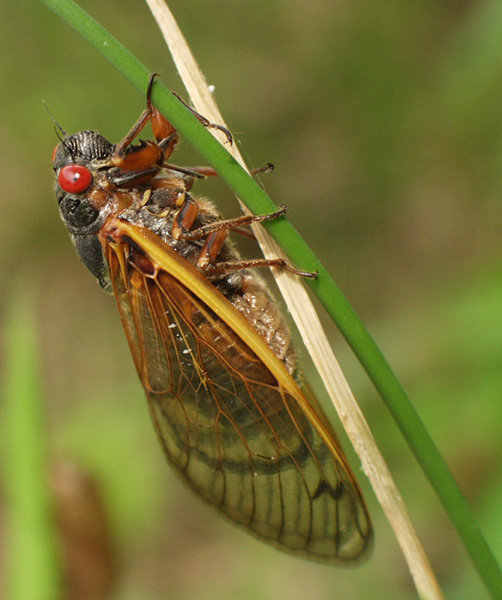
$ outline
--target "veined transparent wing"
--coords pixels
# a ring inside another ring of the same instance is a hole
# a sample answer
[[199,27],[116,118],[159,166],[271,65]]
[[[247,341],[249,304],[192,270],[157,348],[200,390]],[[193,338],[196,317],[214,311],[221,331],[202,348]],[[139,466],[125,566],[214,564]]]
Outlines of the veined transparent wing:
[[169,462],[197,493],[231,519],[259,537],[291,553],[322,562],[347,562],[363,556],[370,545],[373,529],[357,483],[329,425],[317,406],[310,402],[282,363],[252,326],[212,284],[152,232],[112,217],[102,230],[113,231],[113,243],[108,234],[102,236],[118,306],[138,372],[147,395],[151,414],[161,444]]

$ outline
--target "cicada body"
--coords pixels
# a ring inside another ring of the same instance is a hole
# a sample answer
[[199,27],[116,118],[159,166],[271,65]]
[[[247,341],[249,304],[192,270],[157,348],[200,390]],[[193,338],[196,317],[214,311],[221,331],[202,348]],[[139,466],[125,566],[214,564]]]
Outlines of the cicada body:
[[[200,170],[189,171],[165,163],[178,140],[174,129],[151,104],[148,93],[147,109],[121,143],[113,145],[97,132],[85,131],[65,137],[54,151],[55,189],[60,211],[80,258],[105,290],[113,292],[161,446],[169,462],[194,491],[236,523],[267,542],[296,555],[326,563],[344,563],[365,555],[372,537],[371,523],[360,490],[326,417],[301,381],[288,327],[265,286],[252,267],[273,264],[282,265],[282,261],[242,261],[227,236],[231,228],[278,215],[223,220],[210,202],[193,198],[189,191]],[[156,140],[131,145],[141,129],[151,119]]]

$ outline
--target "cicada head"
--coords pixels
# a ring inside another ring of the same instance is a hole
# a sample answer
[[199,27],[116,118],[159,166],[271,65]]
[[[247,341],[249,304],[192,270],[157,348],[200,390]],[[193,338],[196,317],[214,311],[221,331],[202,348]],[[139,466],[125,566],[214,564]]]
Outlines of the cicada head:
[[52,157],[55,174],[55,193],[59,206],[60,215],[66,226],[79,256],[82,261],[105,289],[109,288],[108,270],[97,234],[102,226],[109,212],[108,202],[96,202],[104,196],[91,193],[96,187],[96,179],[112,155],[114,147],[105,137],[96,132],[87,130],[65,137],[55,149]]

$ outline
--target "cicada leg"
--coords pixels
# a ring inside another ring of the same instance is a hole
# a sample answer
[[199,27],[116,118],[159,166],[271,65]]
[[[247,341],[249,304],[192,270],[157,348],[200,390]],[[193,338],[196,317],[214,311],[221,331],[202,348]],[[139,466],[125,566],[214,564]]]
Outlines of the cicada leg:
[[[140,171],[148,169],[155,165],[160,166],[173,152],[178,141],[178,135],[174,126],[152,105],[151,96],[154,82],[158,75],[154,73],[150,77],[148,84],[146,99],[147,108],[143,112],[127,134],[116,146],[111,159],[113,165],[124,171]],[[142,142],[136,146],[130,146],[148,123],[151,122],[153,133],[156,141]]]
[[[206,166],[199,166],[187,168],[169,164],[164,164],[164,167],[173,170],[178,171],[202,179],[209,177],[218,176],[218,174],[212,167]],[[270,174],[275,168],[274,164],[267,162],[267,163],[257,168],[251,170],[249,174],[254,175],[262,173]]]
[[[248,225],[255,222],[261,222],[275,219],[286,214],[287,208],[284,204],[274,213],[263,215],[243,215],[239,217],[213,222],[193,230],[191,229],[199,212],[199,208],[195,202],[191,197],[187,196],[182,206],[178,212],[174,220],[172,234],[175,239],[195,240],[207,237],[209,239],[212,234]],[[218,251],[221,247],[220,244]]]
[[270,259],[265,258],[261,259],[242,260],[235,262],[220,262],[216,265],[209,263],[206,265],[201,265],[201,259],[199,259],[199,265],[207,271],[218,272],[222,271],[246,269],[248,268],[273,267],[283,269],[293,274],[298,276],[312,279],[316,279],[318,276],[318,271],[305,271],[297,269],[291,265],[285,260],[280,258]]
[[180,97],[177,93],[173,92],[173,94],[199,121],[203,125],[207,128],[211,128],[216,129],[222,132],[227,137],[227,141],[231,146],[233,143],[233,137],[229,130],[225,127],[218,124],[212,123],[205,117],[199,113]]
[[199,213],[199,208],[195,201],[187,194],[181,207],[174,219],[173,223],[172,234],[175,239],[192,240],[206,238],[197,263],[199,267],[207,271],[222,271],[261,267],[278,267],[300,276],[313,278],[317,277],[317,273],[302,271],[291,266],[283,258],[242,260],[231,262],[216,262],[220,252],[228,236],[229,230],[239,230],[243,226],[275,219],[284,215],[288,210],[283,204],[276,212],[264,215],[245,215],[231,219],[216,221],[195,229],[191,229]]
[[[150,76],[147,89],[146,100],[147,107],[126,135],[116,146],[111,159],[112,165],[126,172],[139,172],[148,171],[155,167],[163,167],[182,172],[191,177],[203,177],[215,174],[211,168],[202,167],[191,170],[170,165],[166,161],[172,154],[178,142],[178,134],[175,128],[154,106],[151,99],[153,85],[158,74],[154,73]],[[174,94],[194,115],[204,126],[217,129],[224,133],[229,143],[233,142],[232,134],[225,127],[212,123],[185,103],[178,95]],[[144,128],[150,122],[154,136],[156,141],[142,141],[136,146],[131,145]]]

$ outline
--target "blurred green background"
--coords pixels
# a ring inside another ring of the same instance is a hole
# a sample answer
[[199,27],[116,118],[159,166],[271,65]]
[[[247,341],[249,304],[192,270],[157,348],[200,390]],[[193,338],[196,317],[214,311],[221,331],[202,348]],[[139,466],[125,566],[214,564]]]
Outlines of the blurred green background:
[[[333,274],[390,361],[459,482],[495,554],[502,560],[502,271],[501,267],[502,121],[502,4],[496,0],[448,0],[418,3],[414,0],[318,0],[312,4],[301,0],[173,1],[169,3],[218,98],[219,104],[250,165],[273,161],[277,171],[262,179],[273,200],[289,206],[289,217]],[[21,288],[34,298],[40,366],[54,456],[75,462],[91,475],[105,505],[117,571],[115,600],[312,599],[408,599],[416,596],[398,545],[363,475],[360,479],[375,523],[376,541],[373,557],[359,568],[345,570],[319,566],[280,554],[232,527],[186,491],[163,462],[112,298],[102,292],[76,257],[58,214],[52,191],[51,150],[58,141],[42,100],[65,130],[95,129],[117,142],[143,110],[144,100],[99,56],[39,2],[0,0],[1,77],[0,144],[1,183],[0,326],[4,330],[7,301]],[[446,516],[379,399],[333,327],[328,326],[334,346],[393,473],[446,596],[456,599],[489,598]],[[161,78],[167,86],[186,96],[147,7],[140,1],[81,1],[82,5]],[[217,180],[197,185],[199,193],[214,198],[227,216],[238,214],[231,193]],[[186,143],[175,157],[178,164],[200,164]],[[6,452],[3,428],[0,448]]]

